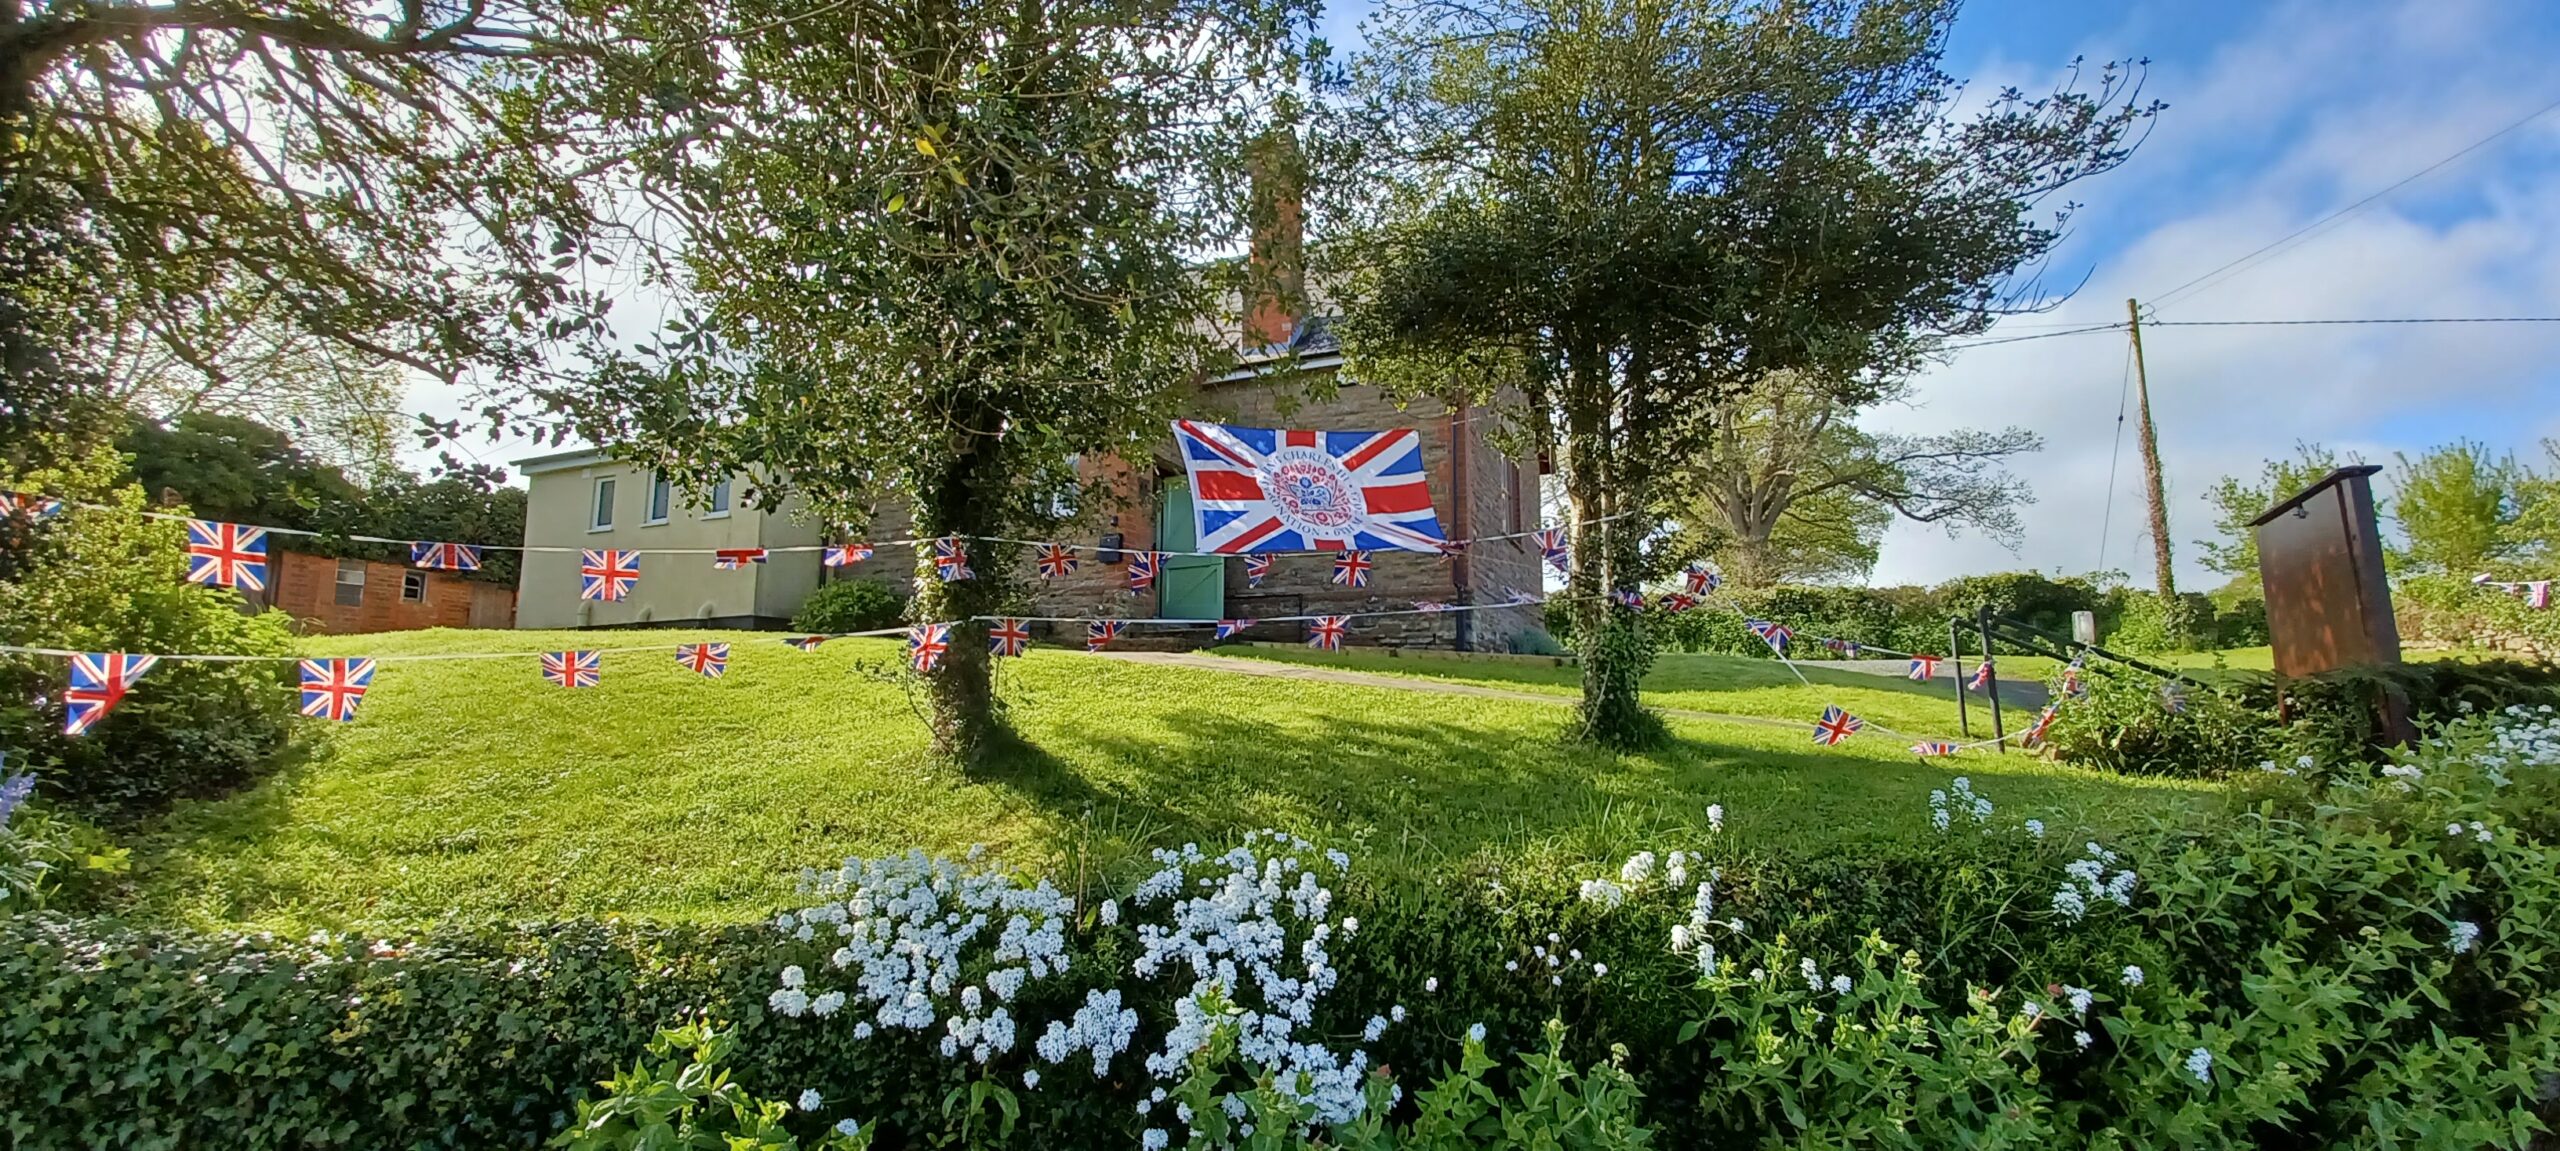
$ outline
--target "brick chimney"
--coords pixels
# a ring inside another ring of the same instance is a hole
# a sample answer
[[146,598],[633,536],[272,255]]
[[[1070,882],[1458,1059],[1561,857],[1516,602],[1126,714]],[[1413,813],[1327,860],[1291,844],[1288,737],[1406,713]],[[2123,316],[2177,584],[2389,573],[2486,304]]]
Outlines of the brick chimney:
[[1245,288],[1244,344],[1249,348],[1288,344],[1295,334],[1305,306],[1303,236],[1303,159],[1293,134],[1277,130],[1253,144],[1247,156],[1250,181],[1249,223],[1253,232]]

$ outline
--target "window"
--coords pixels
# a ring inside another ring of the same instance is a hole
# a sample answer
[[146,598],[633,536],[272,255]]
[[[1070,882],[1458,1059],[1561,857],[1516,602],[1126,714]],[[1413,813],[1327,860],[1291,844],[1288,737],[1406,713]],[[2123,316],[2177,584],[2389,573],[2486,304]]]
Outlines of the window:
[[732,480],[725,478],[713,485],[708,494],[704,518],[715,518],[727,516],[731,513],[732,495]]
[[619,482],[610,477],[599,477],[594,482],[594,488],[590,531],[607,531],[614,526],[616,490]]
[[652,472],[647,504],[643,524],[662,524],[668,521],[671,504],[671,482],[663,472]]
[[361,559],[342,559],[337,561],[334,592],[334,602],[339,605],[352,606],[361,606],[365,589],[367,562]]
[[405,603],[423,603],[427,586],[426,573],[419,571],[405,571],[402,578],[401,601]]
[[1515,534],[1524,531],[1523,472],[1516,460],[1505,460],[1508,471],[1508,500],[1507,531]]

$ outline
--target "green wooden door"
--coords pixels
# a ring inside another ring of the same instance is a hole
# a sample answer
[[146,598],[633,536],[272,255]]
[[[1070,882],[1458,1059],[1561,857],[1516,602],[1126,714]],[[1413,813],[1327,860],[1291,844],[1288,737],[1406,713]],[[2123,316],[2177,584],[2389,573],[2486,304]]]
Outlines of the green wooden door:
[[[1168,555],[1162,577],[1158,615],[1167,618],[1215,620],[1224,617],[1223,592],[1226,560],[1221,556]],[[1196,546],[1196,519],[1188,484],[1177,478],[1164,482],[1157,532],[1158,546],[1167,551],[1190,550]]]

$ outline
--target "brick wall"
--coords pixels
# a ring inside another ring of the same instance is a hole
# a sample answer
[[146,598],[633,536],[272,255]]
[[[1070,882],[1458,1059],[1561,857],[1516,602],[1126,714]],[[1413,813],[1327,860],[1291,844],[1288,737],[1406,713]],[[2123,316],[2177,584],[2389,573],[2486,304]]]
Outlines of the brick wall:
[[[365,577],[360,604],[342,604],[336,600],[340,559],[280,550],[271,555],[272,605],[292,617],[301,630],[317,633],[352,634],[440,627],[512,627],[515,592],[506,586],[379,561],[362,561]],[[422,600],[403,600],[404,577],[413,571],[425,578]]]

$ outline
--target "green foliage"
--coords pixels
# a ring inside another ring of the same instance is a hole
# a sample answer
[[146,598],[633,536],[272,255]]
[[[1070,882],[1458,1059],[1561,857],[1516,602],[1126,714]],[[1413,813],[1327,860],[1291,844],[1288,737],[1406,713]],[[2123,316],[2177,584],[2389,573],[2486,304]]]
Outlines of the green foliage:
[[[185,583],[184,526],[141,517],[145,499],[138,488],[114,486],[123,461],[103,447],[76,465],[0,477],[0,488],[53,492],[80,506],[33,527],[0,587],[0,643],[88,651],[183,652],[282,656],[293,650],[281,615],[241,615],[237,593]],[[244,781],[281,744],[294,709],[287,662],[216,663],[163,661],[87,735],[65,736],[57,700],[67,677],[64,660],[53,656],[0,655],[0,731],[40,779],[42,791],[87,814],[127,818],[156,809],[177,796],[214,794]]]
[[2560,655],[2560,613],[2528,607],[2520,597],[2476,586],[2460,574],[2418,574],[2403,579],[2392,589],[2395,617],[2404,643],[2453,647],[2513,650],[2547,660]]
[[[2172,713],[2166,705],[2163,683],[2132,669],[2110,670],[2102,665],[2085,676],[2086,696],[2063,704],[2047,734],[2046,744],[2062,762],[2120,773],[2217,779],[2287,753],[2268,699],[2262,692],[2226,691],[2217,677],[2213,686],[2178,685],[2184,710]],[[2058,678],[2051,686],[2059,693]]]
[[48,907],[79,907],[103,902],[104,889],[129,866],[129,851],[114,844],[104,832],[88,822],[37,803],[10,808],[12,789],[32,786],[32,777],[0,778],[0,916]]
[[1970,621],[1980,607],[2059,636],[2069,636],[2073,611],[2094,610],[2105,620],[2113,615],[2118,600],[2085,577],[2054,578],[2030,571],[1958,578],[1932,588],[1801,585],[1722,589],[1715,601],[1733,610],[1659,613],[1651,617],[1666,647],[1682,651],[1767,656],[1767,644],[1742,626],[1743,617],[1786,621],[1799,635],[1789,657],[1804,660],[1838,658],[1815,643],[1818,638],[1838,638],[1893,651],[1946,654],[1951,620],[1965,620],[1963,645],[1969,659],[1978,648],[1979,636]]
[[2268,460],[2258,477],[2251,482],[2228,476],[2221,478],[2205,496],[2214,510],[2218,539],[2196,541],[2206,568],[2234,577],[2235,581],[2255,588],[2260,578],[2253,520],[2267,511],[2279,500],[2298,492],[2342,465],[2362,462],[2353,454],[2342,455],[2318,443],[2297,442],[2293,459]]
[[2213,647],[2220,631],[2214,604],[2205,595],[2185,592],[2170,600],[2152,592],[2121,589],[2109,598],[2114,609],[2102,625],[2101,640],[2110,648],[2135,655],[2203,650]]
[[2395,452],[2397,465],[2392,475],[2392,512],[2401,530],[2406,562],[2419,571],[2462,576],[2478,571],[2512,553],[2512,528],[2518,516],[2517,486],[2525,473],[2510,456],[2492,456],[2487,446],[2465,440],[2430,448],[2414,460]]
[[897,625],[905,619],[908,605],[906,600],[883,582],[864,579],[828,581],[805,599],[790,624],[794,630],[815,633],[834,633],[876,630]]
[[[570,1151],[756,1151],[798,1151],[804,1144],[789,1128],[792,1104],[756,1097],[731,1079],[726,1065],[738,1046],[734,1032],[704,1021],[659,1031],[647,1047],[650,1060],[640,1060],[601,1084],[608,1092],[602,1100],[579,1100],[576,1121],[549,1144]],[[832,1128],[806,1145],[813,1151],[866,1151],[874,1133],[852,1122],[852,1132]]]
[[1368,1111],[1329,1143],[1346,1151],[1472,1151],[1489,1148],[1567,1151],[1636,1151],[1653,1145],[1653,1132],[1643,1126],[1637,1110],[1644,1095],[1625,1068],[1628,1052],[1623,1045],[1611,1047],[1608,1060],[1578,1071],[1565,1054],[1565,1024],[1552,1018],[1544,1027],[1545,1049],[1521,1051],[1512,1094],[1505,1095],[1485,1079],[1497,1066],[1479,1034],[1464,1035],[1459,1064],[1415,1095],[1415,1113],[1408,1124],[1389,1121],[1390,1100],[1379,1088],[1383,1080],[1372,1080]]

